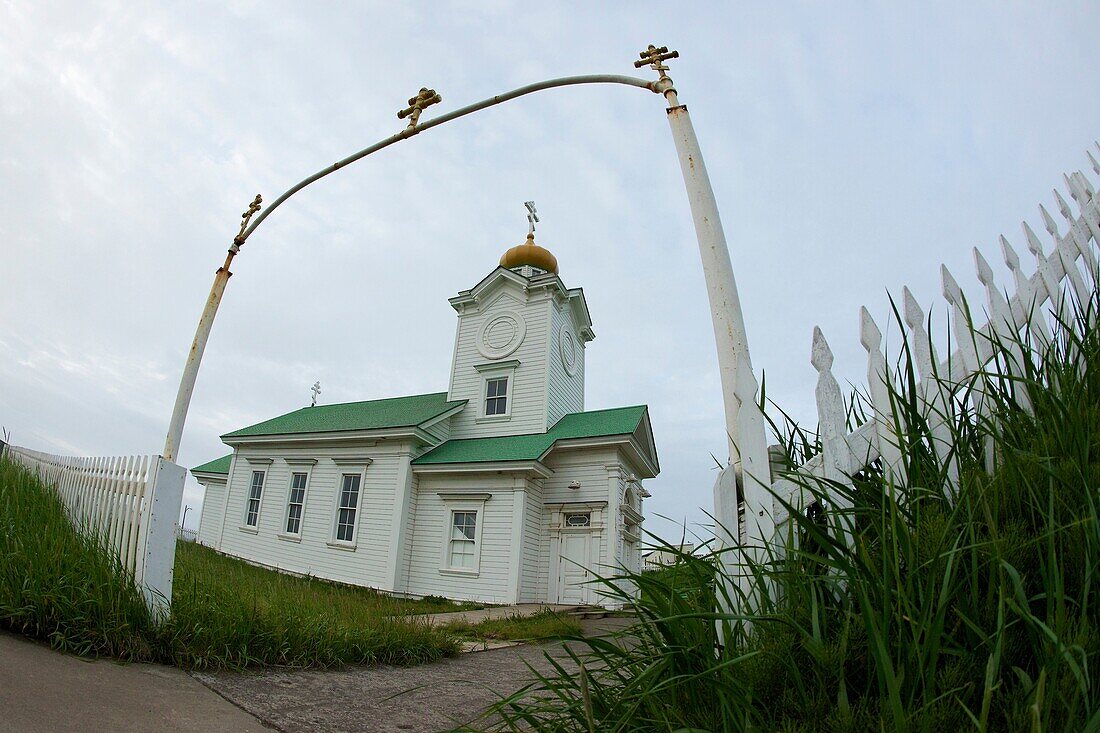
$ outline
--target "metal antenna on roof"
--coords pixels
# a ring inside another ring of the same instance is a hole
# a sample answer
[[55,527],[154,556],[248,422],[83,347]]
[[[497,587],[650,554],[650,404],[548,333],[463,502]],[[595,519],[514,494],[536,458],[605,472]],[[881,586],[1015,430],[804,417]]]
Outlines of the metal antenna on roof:
[[317,402],[317,397],[321,392],[321,388],[320,383],[318,380],[311,388],[312,396],[311,407],[315,407]]

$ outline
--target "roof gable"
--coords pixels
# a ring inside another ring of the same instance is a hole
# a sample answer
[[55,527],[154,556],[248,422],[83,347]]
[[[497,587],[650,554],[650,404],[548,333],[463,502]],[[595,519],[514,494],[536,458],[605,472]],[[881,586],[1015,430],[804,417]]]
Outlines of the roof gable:
[[192,473],[224,474],[228,475],[233,454],[230,454],[195,467],[191,469]]
[[[560,441],[617,436],[630,436],[633,440],[640,431],[650,437],[648,409],[645,405],[566,414],[547,433],[450,440],[440,445],[413,461],[415,465],[521,461],[539,460]],[[652,449],[652,438],[640,446],[647,451]],[[652,451],[653,460],[656,464],[656,453]]]
[[449,299],[451,306],[460,313],[466,309],[488,301],[490,296],[498,289],[511,285],[513,290],[523,293],[541,289],[549,290],[559,299],[570,304],[580,334],[585,341],[591,341],[595,336],[593,331],[591,317],[581,288],[567,289],[559,276],[553,273],[544,273],[528,278],[504,267],[497,267],[471,289],[462,291],[457,295]]
[[418,426],[465,404],[465,400],[448,401],[446,392],[421,395],[307,407],[222,435],[222,440],[258,436],[369,430]]

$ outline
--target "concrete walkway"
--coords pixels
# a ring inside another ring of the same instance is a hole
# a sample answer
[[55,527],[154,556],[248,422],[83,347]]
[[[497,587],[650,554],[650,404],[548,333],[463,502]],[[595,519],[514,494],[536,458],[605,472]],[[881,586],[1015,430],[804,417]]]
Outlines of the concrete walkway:
[[[472,720],[490,704],[522,687],[532,677],[528,665],[548,672],[551,666],[545,658],[546,652],[570,668],[559,641],[541,645],[525,645],[461,655],[433,663],[410,667],[373,666],[328,670],[297,671],[272,669],[250,673],[223,672],[197,675],[205,683],[282,733],[393,733],[442,731]],[[581,621],[585,635],[600,635],[616,631],[634,622],[631,618],[609,618]]]
[[504,619],[514,617],[527,617],[536,615],[541,612],[547,610],[563,612],[578,608],[574,605],[529,603],[503,606],[494,606],[476,610],[419,615],[414,617],[423,620],[434,626],[457,622],[463,622],[474,624],[491,619]]
[[154,730],[159,732],[220,733],[227,731],[250,733],[265,730],[260,722],[179,669],[152,664],[120,664],[108,661],[89,661],[56,652],[46,646],[6,632],[0,632],[0,733],[51,733],[57,731],[110,731],[114,733],[136,733]]

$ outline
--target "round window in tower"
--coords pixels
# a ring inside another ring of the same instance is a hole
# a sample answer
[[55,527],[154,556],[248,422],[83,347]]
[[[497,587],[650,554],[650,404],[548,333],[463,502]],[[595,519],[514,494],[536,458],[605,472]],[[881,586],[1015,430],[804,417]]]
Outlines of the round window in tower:
[[501,359],[513,353],[522,343],[526,332],[526,325],[522,316],[517,313],[503,313],[487,319],[482,325],[479,331],[476,343],[479,352],[488,359]]
[[563,326],[559,332],[559,352],[562,365],[569,376],[576,376],[578,365],[578,345],[575,337],[572,332],[567,326]]

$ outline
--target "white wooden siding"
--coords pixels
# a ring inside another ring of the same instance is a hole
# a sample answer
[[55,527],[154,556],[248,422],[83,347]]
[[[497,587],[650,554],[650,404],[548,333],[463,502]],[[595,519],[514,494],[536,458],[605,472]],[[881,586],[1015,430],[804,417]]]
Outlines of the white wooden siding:
[[[292,572],[392,591],[393,578],[388,571],[395,488],[401,463],[412,448],[406,441],[383,442],[373,446],[308,447],[278,448],[255,446],[240,446],[229,479],[224,529],[219,550],[227,554]],[[331,546],[341,475],[362,470],[357,465],[339,465],[332,460],[350,455],[368,457],[373,460],[366,468],[360,491],[356,520],[355,551]],[[289,459],[317,459],[311,471],[303,511],[300,537],[293,540],[282,538],[291,472],[301,469],[285,462]],[[249,480],[254,469],[267,471],[256,532],[241,529]],[[269,466],[249,464],[249,459],[273,459]]]
[[[549,295],[538,294],[527,300],[516,284],[507,281],[478,311],[469,310],[459,315],[459,320],[449,400],[468,399],[470,404],[451,419],[451,438],[509,435],[544,432],[547,428],[546,384],[547,362],[552,326],[550,313],[553,308]],[[483,393],[483,376],[475,367],[479,365],[516,360],[520,363],[509,388],[510,418],[505,420],[477,420],[482,411]],[[476,343],[481,325],[501,313],[521,314],[527,326],[523,341],[515,351],[497,360],[488,359],[479,352]]]
[[[450,439],[451,431],[451,421],[454,417],[447,417],[422,430],[430,435],[439,443],[445,442]],[[431,448],[429,446],[424,449],[425,451]],[[469,409],[469,407],[463,409]]]
[[397,566],[397,571],[394,590],[406,594],[411,594],[410,583],[410,572],[412,557],[412,550],[415,534],[416,519],[418,511],[418,495],[419,477],[414,473],[412,474],[408,507],[409,511],[404,518],[405,526],[405,541],[399,550],[400,554]]
[[521,580],[520,602],[544,602],[548,600],[547,589],[548,559],[548,518],[543,503],[542,480],[527,481],[528,497],[524,519],[525,525],[523,560],[523,572]]
[[[554,475],[544,482],[543,505],[573,502],[609,502],[609,483],[606,465],[619,463],[618,452],[613,446],[604,448],[578,449],[553,452],[546,460],[547,467],[554,471]],[[599,566],[590,569],[605,574],[610,571],[603,559],[607,557],[609,535],[613,528],[613,524],[608,517],[604,531],[592,540],[597,544],[592,549],[592,557],[600,558]],[[547,578],[549,593],[554,594],[554,578]],[[567,486],[574,481],[580,482],[580,489],[571,489]],[[554,552],[555,544],[548,542],[548,553]],[[545,520],[549,539],[549,515]]]
[[[551,306],[552,322],[552,333],[548,343],[548,403],[547,426],[552,426],[565,414],[584,411],[584,362],[585,348],[584,341],[579,334],[579,327],[573,316],[573,310],[567,302],[559,306]],[[561,359],[559,341],[562,328],[568,328],[573,333],[576,350],[576,369],[574,375],[570,375],[564,367]]]
[[198,533],[198,543],[216,548],[218,537],[221,527],[221,522],[225,507],[226,485],[226,480],[205,480],[201,482],[205,490]]
[[[416,515],[409,569],[408,592],[415,595],[441,595],[449,598],[502,603],[512,602],[508,595],[511,570],[511,546],[514,479],[511,475],[480,474],[476,475],[438,475],[420,474],[417,484]],[[442,573],[445,545],[449,530],[450,514],[449,502],[442,499],[437,492],[472,493],[491,493],[477,519],[481,524],[480,564],[477,577]]]

